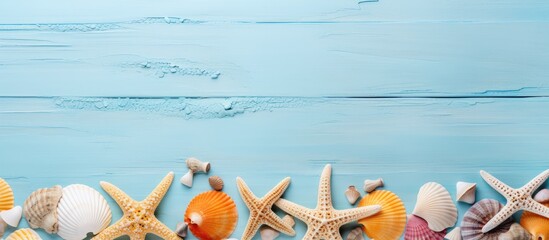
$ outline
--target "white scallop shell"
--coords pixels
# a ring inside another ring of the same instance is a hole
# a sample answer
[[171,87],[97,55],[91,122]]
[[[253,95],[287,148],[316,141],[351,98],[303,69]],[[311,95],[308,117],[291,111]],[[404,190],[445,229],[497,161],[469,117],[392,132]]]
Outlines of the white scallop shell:
[[413,214],[422,218],[427,221],[430,229],[434,231],[439,232],[455,225],[458,216],[456,207],[453,202],[449,192],[444,187],[438,183],[430,182],[422,186],[419,191],[415,208]]
[[473,204],[475,201],[476,195],[475,190],[476,192],[476,183],[460,182],[462,181],[458,182],[457,182],[456,186],[457,190],[457,194],[456,195],[457,201],[464,202],[469,204]]
[[4,211],[0,212],[0,217],[2,220],[3,221],[12,227],[17,227],[22,217],[22,210],[21,206],[15,206],[15,207],[9,210]]
[[461,232],[460,227],[456,227],[445,235],[444,238],[450,240],[462,240]]
[[88,186],[80,184],[74,184],[63,188],[63,196],[58,206],[59,224],[59,228],[58,235],[67,240],[80,240],[86,238],[88,233],[98,234],[110,224],[112,216],[111,210],[106,200],[99,192]]

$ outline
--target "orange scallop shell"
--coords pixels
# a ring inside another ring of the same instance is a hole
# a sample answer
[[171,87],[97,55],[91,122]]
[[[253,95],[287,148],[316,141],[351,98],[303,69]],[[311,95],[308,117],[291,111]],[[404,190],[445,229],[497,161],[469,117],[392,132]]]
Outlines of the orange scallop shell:
[[11,188],[7,182],[4,179],[0,178],[0,211],[9,210],[13,208],[14,206],[14,197],[13,192]]
[[[539,215],[526,211],[525,210],[521,218],[520,223],[531,235],[532,233],[532,239],[538,239],[545,240],[549,239],[549,219]],[[544,203],[543,206],[549,207],[549,203]]]
[[406,225],[406,210],[404,205],[400,198],[395,194],[386,190],[375,190],[362,198],[358,205],[359,207],[373,205],[381,205],[381,211],[376,214],[358,221],[363,227],[364,231],[369,238],[379,240],[391,240],[398,239],[402,234]]
[[[219,191],[208,191],[200,194],[191,200],[186,210],[184,219],[193,235],[202,240],[216,240],[228,238],[235,229],[237,224],[238,216],[236,205],[229,195]],[[197,216],[201,219],[201,223],[194,223],[190,220],[193,216]]]

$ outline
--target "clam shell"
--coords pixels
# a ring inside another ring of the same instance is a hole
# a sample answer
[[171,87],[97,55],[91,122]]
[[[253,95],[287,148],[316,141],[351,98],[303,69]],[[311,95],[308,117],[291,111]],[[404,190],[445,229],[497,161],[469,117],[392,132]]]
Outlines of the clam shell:
[[456,198],[457,196],[457,201],[464,202],[469,204],[473,204],[475,201],[476,196],[475,190],[476,192],[476,183],[460,182],[462,181],[458,182],[457,181],[456,187],[457,191]]
[[445,239],[452,240],[462,240],[461,231],[460,227],[456,227],[449,232],[449,233],[444,236]]
[[13,227],[17,227],[22,217],[22,208],[19,206],[17,206],[9,210],[3,211],[0,212],[0,217],[4,222]]
[[395,194],[386,190],[376,190],[369,194],[364,196],[363,199],[359,202],[358,207],[373,205],[381,205],[381,211],[376,214],[360,220],[358,222],[363,225],[364,231],[369,238],[379,240],[391,240],[398,239],[402,234],[406,225],[406,210],[404,205],[400,198]]
[[428,223],[423,219],[417,216],[413,215],[408,215],[408,221],[405,231],[404,240],[442,240],[446,234],[445,230],[438,232],[433,231],[428,227]]
[[105,198],[96,190],[88,186],[80,184],[74,184],[63,188],[63,196],[60,201],[58,206],[59,224],[58,235],[67,240],[80,240],[86,238],[88,233],[98,234],[110,224],[112,216],[111,210]]
[[500,202],[492,199],[484,199],[479,201],[469,208],[469,209],[464,215],[461,225],[461,233],[464,240],[473,240],[480,239],[493,240],[497,240],[497,237],[501,234],[507,232],[510,228],[513,222],[511,218],[508,219],[502,223],[494,229],[486,233],[482,233],[482,229],[487,222],[500,211],[503,206]]
[[188,187],[192,187],[193,183],[193,178],[194,174],[192,170],[189,170],[182,178],[181,176],[180,182],[184,185]]
[[0,178],[0,211],[11,210],[14,206],[14,197],[13,192],[10,186],[4,179]]
[[542,189],[534,196],[534,200],[541,203],[545,203],[549,202],[549,189]]
[[25,217],[31,228],[42,228],[49,233],[56,233],[58,230],[58,218],[57,207],[63,193],[62,187],[58,185],[53,187],[39,189],[33,192],[24,202],[23,211]]
[[[532,213],[533,212],[524,211],[521,218],[520,223],[532,236],[532,239],[538,240],[549,240],[549,219],[539,215]],[[542,204],[547,207],[549,207],[549,202],[547,202]]]
[[187,167],[195,173],[199,172],[203,172],[205,173],[209,172],[210,168],[210,163],[208,162],[203,162],[196,158],[191,157],[186,160]]
[[359,227],[357,227],[350,231],[346,238],[346,240],[364,240],[363,232],[361,228]]
[[510,228],[509,231],[498,236],[498,240],[530,240],[531,236],[521,225],[517,223],[513,223]]
[[38,234],[33,230],[29,228],[23,228],[25,229],[20,229],[14,232],[5,239],[7,240],[42,240]]
[[357,191],[355,186],[349,186],[347,190],[345,191],[345,195],[348,201],[351,205],[354,205],[358,199],[361,195],[360,192]]
[[217,191],[221,191],[223,189],[224,185],[224,183],[222,179],[218,176],[210,176],[208,180],[210,185],[212,188],[213,189]]
[[363,187],[365,192],[369,193],[375,190],[376,188],[381,187],[384,185],[383,179],[381,178],[377,178],[379,179],[373,180],[368,179],[364,181],[364,187]]
[[184,220],[189,226],[189,228],[193,235],[200,239],[221,239],[229,237],[235,229],[238,219],[238,215],[235,203],[228,195],[222,192],[213,190],[211,191],[203,192],[192,199],[187,208]]
[[443,186],[438,183],[430,182],[423,185],[420,189],[417,198],[416,205],[414,209],[413,214],[422,218],[428,222],[429,228],[436,232],[438,232],[450,227],[454,226],[457,220],[457,209],[448,191]]

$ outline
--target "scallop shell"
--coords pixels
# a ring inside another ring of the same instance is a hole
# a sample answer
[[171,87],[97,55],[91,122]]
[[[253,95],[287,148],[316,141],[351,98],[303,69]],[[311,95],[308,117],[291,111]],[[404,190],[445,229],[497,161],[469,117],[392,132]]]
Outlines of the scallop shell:
[[43,228],[46,232],[51,233],[56,233],[58,230],[58,218],[57,207],[63,193],[61,186],[58,185],[51,188],[45,188],[39,189],[35,191],[25,200],[23,208],[23,212],[25,217],[31,228]]
[[513,222],[511,218],[508,219],[494,229],[486,233],[482,233],[482,229],[485,224],[503,208],[503,205],[499,202],[495,200],[491,199],[484,199],[479,201],[469,208],[469,209],[464,215],[461,225],[461,233],[464,240],[475,240],[480,239],[493,240],[497,240],[497,237],[501,234],[507,232],[510,228]]
[[210,176],[208,180],[210,185],[212,188],[213,189],[217,191],[221,191],[223,189],[224,185],[224,183],[222,179],[218,176]]
[[221,239],[229,237],[235,229],[238,219],[238,215],[235,203],[228,195],[222,192],[213,190],[211,191],[203,192],[192,199],[187,208],[184,220],[189,226],[190,231],[199,239]]
[[345,191],[345,195],[348,201],[351,205],[354,205],[358,199],[361,195],[360,192],[357,191],[355,186],[349,186],[347,190]]
[[457,201],[464,202],[469,204],[473,204],[475,201],[476,195],[475,190],[476,192],[476,183],[461,182],[461,181],[456,184],[457,191],[456,198],[457,196]]
[[534,196],[534,200],[541,203],[545,203],[549,202],[549,189],[542,189]]
[[408,215],[408,222],[405,231],[404,240],[442,240],[446,234],[446,230],[440,231],[441,232],[436,232],[432,230],[428,227],[428,223],[423,219],[417,216],[413,215]]
[[521,225],[517,223],[513,223],[510,228],[509,231],[498,236],[498,240],[530,240],[531,236]]
[[461,232],[460,227],[455,227],[457,228],[452,229],[449,233],[444,236],[445,239],[452,240],[462,240]]
[[192,170],[189,170],[185,175],[180,178],[180,182],[184,185],[188,187],[192,187],[193,183],[193,180],[194,174]]
[[363,232],[361,228],[359,227],[358,227],[354,229],[347,235],[346,240],[364,240]]
[[383,179],[381,178],[377,178],[379,179],[373,180],[368,179],[364,181],[364,191],[368,193],[369,193],[375,190],[376,188],[381,187],[384,185]]
[[457,209],[448,191],[443,186],[438,183],[430,182],[422,186],[419,191],[415,208],[413,214],[422,218],[428,222],[429,228],[436,232],[438,232],[450,227],[454,226],[457,220]]
[[[520,223],[529,233],[533,236],[532,239],[549,240],[549,219],[539,215],[532,213],[533,212],[524,211],[521,218]],[[549,202],[542,204],[549,208]]]
[[22,208],[19,206],[17,206],[9,210],[3,211],[0,212],[0,217],[2,221],[13,227],[17,227],[22,217]]
[[386,190],[377,190],[365,196],[364,196],[358,205],[360,207],[372,205],[381,205],[381,211],[369,217],[357,221],[364,226],[364,231],[369,238],[379,240],[391,240],[398,239],[402,234],[406,225],[406,210],[404,205],[400,198],[395,194]]
[[59,222],[59,228],[58,235],[67,240],[80,240],[86,238],[88,233],[98,234],[110,224],[112,216],[111,210],[105,198],[96,190],[88,186],[80,184],[74,184],[63,188],[63,196],[58,206]]
[[187,167],[191,170],[194,172],[192,173],[202,172],[206,173],[209,172],[210,168],[210,163],[208,162],[203,162],[198,159],[191,157],[186,160]]
[[7,240],[42,240],[38,234],[33,230],[29,228],[23,228],[25,229],[20,229],[14,232],[5,239]]
[[9,210],[13,208],[14,206],[14,197],[13,192],[10,186],[4,179],[0,178],[0,211]]

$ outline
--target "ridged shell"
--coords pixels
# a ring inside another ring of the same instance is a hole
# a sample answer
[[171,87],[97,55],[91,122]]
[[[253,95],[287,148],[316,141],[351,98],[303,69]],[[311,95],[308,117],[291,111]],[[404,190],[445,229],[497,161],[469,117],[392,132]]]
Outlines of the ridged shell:
[[443,237],[446,239],[451,240],[462,240],[461,231],[460,227],[457,227],[453,229]]
[[405,234],[404,239],[407,240],[442,240],[446,233],[446,229],[440,232],[436,232],[432,230],[428,227],[428,223],[423,219],[417,216],[413,215],[409,215],[407,222],[408,222],[405,230]]
[[384,185],[383,179],[381,178],[377,178],[379,179],[373,180],[368,179],[364,181],[364,185],[363,187],[365,192],[369,193],[375,190],[376,188],[381,187]]
[[228,195],[222,192],[221,191],[211,191],[203,192],[192,199],[187,208],[184,219],[193,235],[202,240],[219,239],[228,238],[235,229],[238,219],[238,215],[235,203]]
[[464,202],[469,204],[473,204],[475,202],[476,194],[476,183],[461,182],[457,182],[456,186],[457,192],[456,196],[457,200],[457,201]]
[[86,238],[87,234],[90,233],[97,234],[104,229],[110,224],[112,216],[111,210],[105,198],[96,190],[88,186],[80,184],[74,184],[63,188],[63,196],[58,206],[59,224],[59,228],[58,235],[67,240],[80,240]]
[[224,183],[222,179],[218,176],[210,176],[208,180],[210,185],[212,188],[213,189],[217,191],[221,191],[223,189],[224,185]]
[[457,220],[457,209],[448,191],[443,186],[438,183],[430,182],[423,185],[420,189],[417,198],[416,205],[414,209],[413,214],[422,218],[428,222],[429,228],[436,232],[438,232],[450,227],[454,226]]
[[548,203],[549,201],[549,189],[542,189],[534,196],[534,200],[541,203]]
[[373,205],[381,205],[381,211],[369,217],[357,221],[364,226],[364,231],[369,238],[379,240],[391,240],[398,239],[402,234],[406,225],[406,210],[404,205],[400,198],[395,194],[386,190],[376,190],[364,196],[362,200],[359,202],[358,207]]
[[356,227],[358,228],[355,228],[351,231],[349,233],[346,238],[346,240],[364,240],[363,232],[361,228],[360,227]]
[[[521,218],[520,223],[532,236],[532,239],[539,240],[537,239],[544,240],[549,240],[549,218],[545,218],[542,216],[532,213],[533,212],[524,211]],[[542,204],[549,207],[549,202]]]
[[461,225],[461,233],[464,240],[475,240],[479,239],[492,240],[497,240],[498,236],[503,233],[507,232],[510,228],[513,222],[511,218],[508,219],[494,229],[486,233],[482,233],[482,229],[485,224],[503,208],[503,205],[499,202],[495,200],[491,199],[484,199],[479,201],[469,208],[469,209],[464,215]]
[[509,231],[498,236],[498,240],[530,240],[531,236],[521,225],[517,223],[513,223]]
[[13,208],[14,206],[14,195],[12,190],[10,186],[4,179],[0,178],[0,211],[9,210]]
[[347,190],[345,191],[345,195],[348,201],[351,205],[354,205],[358,199],[361,195],[360,192],[357,191],[355,186],[349,186]]
[[31,228],[43,228],[46,232],[51,233],[56,233],[58,230],[58,220],[57,207],[60,200],[63,194],[62,187],[58,185],[50,188],[45,188],[39,189],[35,191],[28,197],[24,203],[23,210],[24,215]]
[[42,240],[38,234],[33,230],[29,228],[23,228],[25,229],[20,229],[14,232],[7,237],[6,240]]

